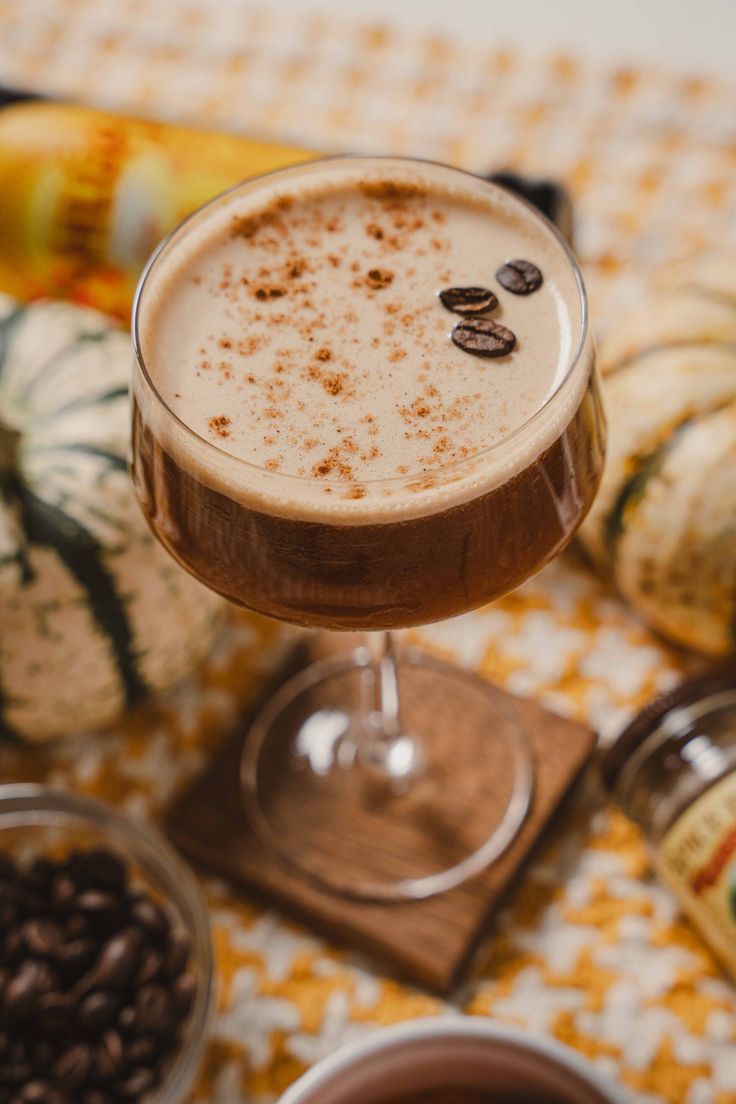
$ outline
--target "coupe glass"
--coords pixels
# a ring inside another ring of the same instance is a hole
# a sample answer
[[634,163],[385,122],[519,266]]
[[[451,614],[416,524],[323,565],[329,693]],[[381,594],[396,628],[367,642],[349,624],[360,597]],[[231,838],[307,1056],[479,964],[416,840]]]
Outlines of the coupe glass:
[[[189,429],[165,403],[146,364],[144,334],[159,272],[186,262],[189,240],[220,207],[237,213],[239,202],[277,184],[297,188],[310,176],[339,180],[341,174],[391,180],[419,171],[428,185],[488,194],[497,186],[442,165],[391,158],[338,158],[285,169],[241,184],[195,213],[161,244],[141,278],[134,307],[133,474],[139,500],[156,536],[188,571],[233,602],[262,613],[313,628],[364,631],[364,642],[318,660],[282,685],[256,719],[243,747],[242,784],[245,810],[260,841],[319,888],[357,899],[392,901],[423,898],[453,888],[495,861],[516,837],[533,799],[534,767],[524,730],[507,698],[480,677],[411,648],[400,648],[390,631],[458,615],[511,590],[555,556],[572,537],[594,498],[602,470],[604,431],[584,289],[576,262],[555,229],[521,200],[511,199],[559,251],[575,300],[575,329],[568,369],[540,412],[489,449],[440,470],[442,484],[472,488],[443,509],[417,474],[371,482],[368,495],[383,499],[412,486],[413,510],[367,525],[344,481],[327,479],[331,508],[317,518],[309,512],[310,478],[266,471],[225,452]],[[246,490],[254,480],[275,501],[290,502],[288,509],[258,507]],[[489,488],[471,490],[487,465],[510,474]]]

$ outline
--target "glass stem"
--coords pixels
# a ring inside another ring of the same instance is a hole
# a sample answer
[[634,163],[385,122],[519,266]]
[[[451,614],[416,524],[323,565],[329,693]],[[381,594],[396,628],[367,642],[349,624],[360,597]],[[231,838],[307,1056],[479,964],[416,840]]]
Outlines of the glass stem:
[[362,682],[362,714],[358,746],[359,756],[365,766],[388,781],[398,790],[405,789],[410,777],[418,772],[420,760],[419,750],[414,739],[402,730],[395,636],[390,631],[365,633],[365,643],[369,653],[369,662],[364,671]]

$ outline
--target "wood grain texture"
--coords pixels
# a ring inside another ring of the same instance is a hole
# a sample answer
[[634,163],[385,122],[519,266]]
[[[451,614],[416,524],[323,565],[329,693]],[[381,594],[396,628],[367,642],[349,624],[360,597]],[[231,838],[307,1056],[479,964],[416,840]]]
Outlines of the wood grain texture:
[[[398,975],[442,994],[449,992],[462,973],[476,945],[556,810],[592,754],[596,737],[590,729],[541,708],[537,703],[505,694],[523,722],[535,756],[536,778],[533,806],[516,840],[505,854],[482,874],[452,891],[425,901],[389,905],[358,903],[324,893],[305,882],[264,849],[252,833],[244,814],[239,785],[240,758],[250,719],[278,683],[271,682],[199,780],[172,807],[168,820],[169,834],[182,851],[196,863],[242,886],[247,892],[273,902],[341,945],[355,948],[390,966]],[[292,654],[277,678],[281,683],[309,659],[309,648],[302,646]],[[310,651],[324,654],[325,642],[321,639]],[[472,820],[473,805],[466,810]]]

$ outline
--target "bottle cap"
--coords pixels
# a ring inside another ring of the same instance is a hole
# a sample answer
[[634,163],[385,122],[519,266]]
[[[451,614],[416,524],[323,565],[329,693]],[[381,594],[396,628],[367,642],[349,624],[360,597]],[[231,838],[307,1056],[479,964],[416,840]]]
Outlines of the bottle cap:
[[[617,739],[603,754],[601,768],[605,785],[611,792],[617,788],[622,772],[637,752],[653,750],[669,738],[677,735],[692,719],[692,713],[687,709],[699,703],[705,703],[716,695],[731,691],[735,693],[734,704],[736,708],[736,656],[727,661],[679,684],[656,698],[641,710],[623,730]],[[702,712],[709,711],[707,706]]]

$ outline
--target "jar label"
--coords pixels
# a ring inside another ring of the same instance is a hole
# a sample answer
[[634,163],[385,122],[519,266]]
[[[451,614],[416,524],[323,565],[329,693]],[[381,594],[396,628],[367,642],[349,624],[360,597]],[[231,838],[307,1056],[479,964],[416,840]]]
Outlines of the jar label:
[[662,840],[657,864],[663,876],[679,898],[685,911],[731,972],[736,976],[736,772],[733,772],[708,789],[678,818]]

